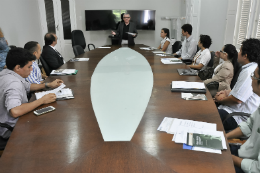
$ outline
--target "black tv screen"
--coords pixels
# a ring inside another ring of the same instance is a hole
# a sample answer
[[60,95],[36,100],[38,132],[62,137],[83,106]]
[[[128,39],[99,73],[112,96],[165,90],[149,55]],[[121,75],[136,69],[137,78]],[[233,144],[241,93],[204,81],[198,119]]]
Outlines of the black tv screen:
[[134,22],[136,24],[137,30],[155,30],[155,10],[85,10],[85,17],[86,31],[105,30],[116,30],[118,26],[122,19],[121,20],[121,15],[122,13],[126,13],[130,14],[131,18],[130,22]]

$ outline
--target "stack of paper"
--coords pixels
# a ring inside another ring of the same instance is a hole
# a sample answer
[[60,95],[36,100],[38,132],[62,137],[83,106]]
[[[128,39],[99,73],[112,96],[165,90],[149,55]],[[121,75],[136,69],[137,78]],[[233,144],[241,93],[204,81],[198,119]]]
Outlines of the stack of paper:
[[165,52],[158,50],[154,51],[151,51],[155,54],[164,54]]
[[61,84],[60,86],[52,90],[40,92],[35,93],[36,97],[37,100],[41,98],[45,95],[50,94],[48,93],[52,93],[56,94],[56,99],[58,100],[69,99],[74,98],[73,94],[71,89],[67,88],[63,88],[67,85],[64,84]]
[[[164,131],[170,134],[174,134],[172,141],[176,142],[174,143],[179,143],[186,144],[187,140],[187,134],[190,133],[206,134],[207,135],[219,136],[221,137],[223,149],[227,149],[226,144],[225,138],[223,132],[219,131],[216,131],[216,124],[197,121],[189,120],[174,118],[165,117],[160,125],[157,130],[162,131]],[[202,151],[221,154],[221,150],[199,147],[192,147],[192,150]]]
[[56,70],[52,70],[51,75],[70,75],[78,73],[77,72],[77,70],[75,69],[60,69]]
[[177,58],[161,58],[161,62],[164,64],[178,64],[183,62],[179,59]]
[[206,89],[204,83],[202,82],[194,82],[178,81],[172,81],[172,86],[171,90],[172,92],[176,92],[193,93],[200,93],[204,94],[206,93]]

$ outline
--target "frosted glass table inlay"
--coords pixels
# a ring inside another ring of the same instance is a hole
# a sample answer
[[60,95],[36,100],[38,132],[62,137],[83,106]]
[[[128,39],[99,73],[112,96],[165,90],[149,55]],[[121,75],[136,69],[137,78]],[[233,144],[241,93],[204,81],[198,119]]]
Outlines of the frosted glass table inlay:
[[130,141],[136,130],[141,120],[150,99],[153,86],[153,74],[150,65],[144,56],[137,52],[129,48],[119,48],[104,57],[97,65],[91,79],[91,89],[90,87],[92,105],[101,131],[104,141]]

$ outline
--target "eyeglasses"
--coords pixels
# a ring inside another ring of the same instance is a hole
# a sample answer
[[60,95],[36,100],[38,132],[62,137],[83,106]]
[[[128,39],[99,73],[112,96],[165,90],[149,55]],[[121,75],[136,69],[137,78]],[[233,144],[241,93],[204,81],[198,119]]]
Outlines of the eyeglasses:
[[122,17],[125,18],[131,18],[129,17]]
[[221,50],[219,51],[222,53],[227,53]]
[[257,78],[254,74],[253,72],[251,75],[251,79],[252,78],[256,80],[260,81],[260,78]]

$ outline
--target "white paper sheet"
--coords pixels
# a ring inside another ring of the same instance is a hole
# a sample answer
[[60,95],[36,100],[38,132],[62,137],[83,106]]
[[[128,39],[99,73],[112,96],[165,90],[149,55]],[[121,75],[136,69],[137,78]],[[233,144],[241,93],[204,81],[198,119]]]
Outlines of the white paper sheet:
[[45,95],[50,94],[48,93],[52,93],[56,94],[57,93],[65,87],[66,85],[62,83],[60,86],[52,90],[40,92],[35,93],[36,97],[37,100],[41,98]]
[[167,132],[175,118],[165,117],[161,123],[157,130],[162,131],[163,131]]
[[112,48],[110,47],[97,47],[100,48]]
[[172,88],[179,88],[194,89],[205,89],[205,86],[203,82],[194,82],[178,81],[172,81]]
[[180,59],[176,58],[161,58],[161,62],[164,64],[178,64],[183,62],[178,60]]
[[56,70],[52,70],[51,74],[61,75],[62,74],[72,74],[76,72],[76,69],[60,69]]

